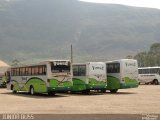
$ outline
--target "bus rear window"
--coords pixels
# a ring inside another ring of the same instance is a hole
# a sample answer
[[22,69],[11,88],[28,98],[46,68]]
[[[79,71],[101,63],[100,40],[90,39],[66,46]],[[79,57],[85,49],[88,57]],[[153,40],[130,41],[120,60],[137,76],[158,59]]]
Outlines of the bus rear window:
[[120,73],[120,63],[108,63],[107,66],[107,73]]
[[86,65],[73,65],[73,76],[86,76]]
[[69,62],[65,63],[64,62],[62,63],[51,62],[51,69],[52,73],[66,72],[70,72],[70,63]]

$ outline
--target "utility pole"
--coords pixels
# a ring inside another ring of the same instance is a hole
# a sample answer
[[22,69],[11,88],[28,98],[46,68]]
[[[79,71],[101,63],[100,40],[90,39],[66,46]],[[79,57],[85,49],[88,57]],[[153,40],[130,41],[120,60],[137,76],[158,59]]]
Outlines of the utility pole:
[[70,57],[71,61],[71,68],[70,66],[71,72],[71,76],[73,76],[73,70],[72,66],[73,62],[73,52],[72,43],[71,45],[71,57],[70,55],[71,59]]
[[71,46],[71,63],[73,63],[73,52],[72,43]]

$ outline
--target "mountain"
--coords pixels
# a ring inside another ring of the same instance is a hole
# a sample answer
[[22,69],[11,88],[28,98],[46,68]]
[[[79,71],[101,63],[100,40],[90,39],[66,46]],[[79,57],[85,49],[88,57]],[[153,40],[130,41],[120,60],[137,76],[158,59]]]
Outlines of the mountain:
[[73,44],[74,55],[74,59],[76,62],[87,61],[100,61],[123,58],[128,55],[134,55],[138,52],[148,49],[150,45],[156,42],[160,42],[160,10],[156,9],[143,8],[123,6],[123,5],[106,4],[88,3],[82,2],[75,0],[5,0],[1,0],[0,3],[0,59],[10,62],[15,59],[17,59],[21,61],[30,62],[36,61],[44,59],[68,59],[70,56],[70,44]]

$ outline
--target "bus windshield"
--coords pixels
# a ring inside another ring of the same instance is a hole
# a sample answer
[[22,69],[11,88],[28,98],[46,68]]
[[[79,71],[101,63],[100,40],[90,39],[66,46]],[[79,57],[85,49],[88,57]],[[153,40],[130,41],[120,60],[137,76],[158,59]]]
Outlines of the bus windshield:
[[70,72],[70,62],[68,61],[53,61],[55,62],[51,62],[51,69],[52,73],[66,72]]

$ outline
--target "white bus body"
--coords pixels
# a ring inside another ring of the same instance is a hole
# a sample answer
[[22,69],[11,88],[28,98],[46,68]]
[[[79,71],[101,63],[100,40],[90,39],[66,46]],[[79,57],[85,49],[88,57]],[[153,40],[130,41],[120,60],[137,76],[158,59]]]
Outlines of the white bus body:
[[92,90],[105,90],[106,88],[106,64],[102,62],[87,62],[89,63],[80,64],[82,63],[73,64],[73,86],[72,91],[82,91],[89,90],[87,91]]
[[30,94],[39,93],[45,93],[54,94],[55,92],[62,91],[67,91],[71,90],[72,84],[73,86],[72,79],[71,68],[71,64],[69,60],[52,60],[48,61],[42,62],[38,64],[24,66],[12,67],[10,69],[10,73],[9,80],[7,83],[7,88],[15,92],[20,91],[26,91],[32,93]]
[[138,87],[138,67],[137,60],[131,59],[119,59],[121,60],[108,61],[106,62],[107,66],[107,89],[111,91],[111,92],[115,92],[119,89],[127,88],[131,88]]
[[140,83],[142,83],[149,84],[149,83],[157,85],[160,83],[160,67],[156,66],[158,67],[144,67],[138,68],[139,72],[139,74],[138,78]]

